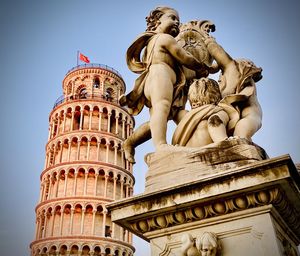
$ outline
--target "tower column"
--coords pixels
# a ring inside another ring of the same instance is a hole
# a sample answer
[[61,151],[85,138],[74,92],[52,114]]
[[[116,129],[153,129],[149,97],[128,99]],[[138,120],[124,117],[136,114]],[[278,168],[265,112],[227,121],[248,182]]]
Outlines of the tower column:
[[59,228],[59,235],[62,235],[63,219],[64,215],[64,212],[62,208],[61,211],[60,221]]
[[68,141],[68,156],[67,161],[70,162],[70,158],[71,152],[72,141]]
[[129,194],[129,184],[125,184],[126,189],[125,187],[126,191],[125,198],[128,198]]
[[51,119],[51,138],[55,137],[54,136],[55,124],[55,123],[53,119]]
[[105,233],[106,223],[107,211],[105,208],[103,211],[103,223],[102,224],[103,228],[102,232],[102,236],[105,237]]
[[87,151],[86,160],[88,161],[89,160],[90,152],[90,146],[91,140],[89,139],[87,143]]
[[109,149],[110,143],[108,142],[106,142],[106,159],[105,160],[107,164],[109,161]]
[[84,197],[87,193],[87,185],[88,173],[85,173],[84,177],[85,175],[84,180]]
[[95,218],[97,210],[98,209],[93,209],[92,224],[91,235],[94,235],[95,231]]
[[98,176],[100,176],[96,173],[95,172],[95,177],[94,190],[94,196],[98,195],[97,194],[97,184]]
[[120,199],[124,198],[123,197],[124,181],[125,180],[121,180],[120,182],[121,184],[121,188]]
[[123,148],[121,148],[121,166],[125,169],[126,168],[125,163],[125,159],[124,152]]
[[73,131],[74,127],[74,118],[75,112],[76,111],[72,110],[71,115],[71,122],[70,131]]
[[43,228],[42,233],[42,238],[45,238],[46,234],[46,228],[47,222],[47,218],[46,211],[43,216],[44,220],[44,224],[42,228]]
[[51,232],[50,233],[52,237],[54,233],[54,227],[55,217],[56,213],[54,208],[53,210],[53,214],[51,226]]
[[77,180],[78,170],[76,170],[74,174],[75,175],[74,178],[73,195],[74,196],[76,196],[76,194]]
[[102,127],[102,113],[99,109],[99,121],[98,125],[99,123],[98,130],[101,131],[102,130],[101,125]]
[[105,178],[104,191],[104,198],[108,197],[107,196],[107,185],[108,177],[110,176],[106,175],[105,174]]
[[57,129],[55,130],[57,130],[56,134],[59,135],[60,123],[60,116],[58,116],[57,119]]
[[39,239],[38,238],[39,233],[38,235],[39,232],[39,217],[36,217],[36,221],[35,234],[35,240]]
[[77,153],[76,160],[79,160],[80,158],[80,150],[81,140],[78,140],[77,143],[78,143],[77,146]]
[[73,223],[75,208],[73,207],[71,207],[71,211],[70,222],[69,230],[69,234],[73,234]]
[[54,178],[50,177],[49,181],[49,185],[48,196],[47,198],[48,200],[52,198],[52,188],[53,190],[52,186],[53,188],[52,179]]
[[115,141],[114,150],[114,165],[117,165],[117,152],[118,146]]
[[39,202],[39,203],[42,202],[44,187],[44,182],[42,182],[40,188]]
[[82,130],[83,128],[83,123],[84,109],[81,109],[80,112],[80,123],[79,130]]
[[130,135],[130,125],[128,122],[126,125],[126,137],[127,139]]
[[92,118],[93,110],[90,110],[89,113],[89,124],[88,129],[91,130],[92,124]]
[[68,173],[65,171],[65,176],[64,189],[64,193],[63,191],[64,196],[66,196],[67,188],[68,177]]
[[114,177],[113,180],[113,200],[115,200],[116,196],[116,189],[117,177]]
[[81,217],[81,223],[80,230],[80,234],[83,234],[84,228],[84,220],[86,209],[84,208],[82,208]]
[[53,155],[52,162],[51,166],[55,165],[56,161],[56,157],[57,149],[56,151],[57,147],[58,146],[54,145],[53,149],[53,153],[52,157]]
[[112,113],[110,111],[108,114],[108,118],[107,131],[109,134],[111,131],[111,117]]
[[[54,189],[53,198],[56,198],[58,193],[59,179],[59,177],[56,177],[54,179],[53,177],[54,185]],[[56,175],[58,176],[58,174]]]
[[97,154],[96,152],[97,156],[97,161],[100,161],[100,143],[98,140],[97,145]]
[[119,112],[118,115],[117,113],[115,117],[116,121],[116,125],[115,134],[118,134],[119,124]]
[[122,138],[125,139],[125,125],[126,119],[122,119]]
[[67,112],[65,110],[63,116],[63,121],[62,132],[64,133],[65,132],[66,120],[67,116]]
[[60,150],[61,148],[60,152],[59,161],[60,164],[62,162],[63,148],[63,143],[60,144]]

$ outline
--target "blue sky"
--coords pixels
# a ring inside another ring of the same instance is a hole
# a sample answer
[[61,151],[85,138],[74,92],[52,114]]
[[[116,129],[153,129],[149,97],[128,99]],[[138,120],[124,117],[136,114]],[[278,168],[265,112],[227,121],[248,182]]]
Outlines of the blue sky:
[[[131,89],[136,76],[127,69],[125,55],[127,48],[139,33],[143,32],[146,27],[145,18],[151,9],[159,5],[168,5],[178,10],[182,22],[197,19],[209,19],[217,25],[214,35],[220,44],[235,58],[249,58],[263,68],[263,78],[258,84],[258,97],[263,109],[263,126],[253,138],[255,142],[266,150],[270,157],[290,154],[295,163],[300,162],[300,110],[299,59],[300,31],[297,26],[300,22],[300,1],[293,0],[279,1],[256,0],[252,1],[216,0],[208,1],[192,0],[156,1],[152,0],[146,1],[96,1],[60,0],[18,1],[8,0],[1,3],[0,16],[1,45],[0,49],[1,63],[0,73],[1,89],[0,98],[1,110],[1,183],[0,187],[1,199],[0,238],[2,255],[29,255],[28,245],[34,237],[35,219],[34,208],[39,196],[39,176],[43,169],[45,148],[48,132],[48,116],[56,99],[62,94],[62,81],[67,71],[76,65],[76,55],[77,49],[90,58],[91,62],[109,65],[121,73],[127,85],[127,92]],[[136,182],[135,193],[141,193],[144,189],[144,178],[147,169],[143,159],[143,153],[153,151],[151,141],[138,148],[135,170]],[[148,245],[140,240],[135,239],[136,256],[150,256]],[[136,120],[137,125],[148,119],[148,114],[145,109]]]

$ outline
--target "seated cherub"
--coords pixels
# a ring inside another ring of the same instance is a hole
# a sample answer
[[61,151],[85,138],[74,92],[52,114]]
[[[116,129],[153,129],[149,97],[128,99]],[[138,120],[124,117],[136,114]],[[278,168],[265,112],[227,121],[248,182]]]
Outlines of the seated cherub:
[[[229,115],[222,107],[218,105],[221,99],[221,95],[218,84],[215,80],[207,78],[203,78],[196,80],[190,85],[188,97],[192,110],[185,114],[179,123],[173,135],[172,144],[175,145],[193,147],[198,147],[205,146],[214,142],[219,142],[228,138],[227,131],[227,126],[229,123]],[[232,107],[229,112],[237,112]]]

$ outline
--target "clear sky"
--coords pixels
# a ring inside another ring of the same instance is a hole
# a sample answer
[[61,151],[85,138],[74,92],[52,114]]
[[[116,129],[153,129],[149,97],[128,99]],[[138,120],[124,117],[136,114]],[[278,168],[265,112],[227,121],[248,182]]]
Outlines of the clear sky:
[[[275,1],[261,0],[244,1],[238,0],[215,0],[209,1],[193,0],[171,1],[161,0],[105,1],[51,0],[25,1],[3,0],[0,7],[1,59],[0,77],[1,85],[0,101],[1,107],[1,178],[0,191],[1,195],[0,240],[1,255],[29,255],[28,245],[34,239],[35,215],[34,209],[39,195],[39,175],[43,171],[45,150],[48,132],[48,116],[56,99],[62,94],[62,81],[67,71],[76,65],[76,55],[77,49],[90,58],[91,62],[109,65],[121,73],[127,85],[127,92],[131,89],[136,76],[128,70],[125,60],[125,51],[138,34],[144,31],[146,27],[145,18],[152,9],[159,5],[166,5],[177,9],[183,22],[196,19],[207,19],[216,23],[216,31],[213,35],[222,46],[235,58],[243,57],[250,59],[263,68],[263,78],[258,84],[258,97],[264,113],[263,126],[253,138],[255,142],[266,150],[270,157],[290,154],[295,163],[300,162],[300,106],[299,61],[300,31],[300,1],[296,0]],[[137,159],[134,172],[136,178],[135,194],[143,192],[146,169],[143,158],[144,153],[154,151],[151,142],[137,148]],[[135,238],[136,256],[150,256],[148,244]],[[136,120],[138,125],[149,118],[146,110]]]

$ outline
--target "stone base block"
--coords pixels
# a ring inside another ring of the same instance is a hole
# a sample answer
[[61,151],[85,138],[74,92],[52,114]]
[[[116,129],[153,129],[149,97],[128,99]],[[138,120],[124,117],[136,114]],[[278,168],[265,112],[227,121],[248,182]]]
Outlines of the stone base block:
[[171,146],[157,152],[146,154],[145,160],[149,168],[146,177],[146,181],[145,192],[150,192],[157,191],[162,189],[197,180],[204,179],[210,176],[217,175],[225,170],[233,170],[236,168],[262,160],[269,158],[263,148],[245,139],[233,139],[211,144],[205,147],[198,148],[194,148]]

